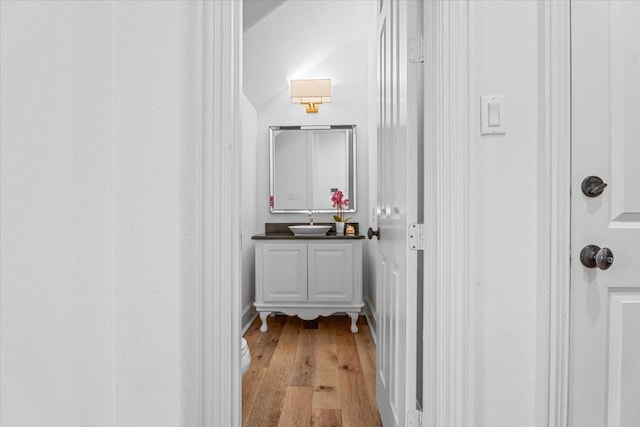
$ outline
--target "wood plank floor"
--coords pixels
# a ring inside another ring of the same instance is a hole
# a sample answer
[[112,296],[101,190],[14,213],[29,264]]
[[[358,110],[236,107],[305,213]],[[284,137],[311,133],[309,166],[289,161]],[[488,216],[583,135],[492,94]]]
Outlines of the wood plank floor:
[[242,417],[244,427],[307,426],[320,427],[370,427],[381,426],[375,395],[375,347],[365,317],[358,318],[359,333],[355,334],[350,333],[350,319],[346,316],[321,317],[313,321],[304,321],[294,316],[276,316],[268,318],[269,331],[263,334],[259,330],[261,323],[259,318],[254,321],[244,336],[248,343],[252,358],[251,368],[242,377],[243,399]]

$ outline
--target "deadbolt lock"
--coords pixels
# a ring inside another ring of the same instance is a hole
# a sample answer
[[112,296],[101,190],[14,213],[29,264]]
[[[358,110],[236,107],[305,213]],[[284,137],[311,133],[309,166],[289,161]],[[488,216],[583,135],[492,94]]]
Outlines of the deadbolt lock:
[[600,177],[594,176],[588,176],[582,181],[581,188],[584,195],[588,197],[596,197],[601,195],[607,185]]

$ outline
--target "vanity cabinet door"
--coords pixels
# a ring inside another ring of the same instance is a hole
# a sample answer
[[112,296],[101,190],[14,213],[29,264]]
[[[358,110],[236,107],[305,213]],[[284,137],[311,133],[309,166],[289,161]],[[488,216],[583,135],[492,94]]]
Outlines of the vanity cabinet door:
[[354,295],[354,252],[352,244],[308,244],[308,301],[319,303],[324,302],[328,303],[337,302],[352,302]]
[[264,243],[262,249],[262,260],[261,267],[263,271],[258,277],[262,277],[262,283],[257,286],[262,289],[262,302],[307,302],[307,244],[286,244],[278,243],[274,244]]

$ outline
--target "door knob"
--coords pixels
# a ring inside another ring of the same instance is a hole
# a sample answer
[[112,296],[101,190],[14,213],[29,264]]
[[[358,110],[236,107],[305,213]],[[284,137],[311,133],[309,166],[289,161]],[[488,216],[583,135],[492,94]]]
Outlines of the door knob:
[[375,231],[370,227],[369,228],[367,232],[368,239],[372,239],[375,235],[378,240],[380,239],[380,231],[379,229]]
[[580,254],[580,260],[583,265],[588,268],[598,268],[602,270],[606,270],[613,264],[614,258],[612,251],[608,248],[601,248],[596,245],[587,245],[582,250]]
[[588,197],[596,197],[601,195],[607,185],[602,179],[596,176],[587,176],[582,182],[581,187],[583,194]]

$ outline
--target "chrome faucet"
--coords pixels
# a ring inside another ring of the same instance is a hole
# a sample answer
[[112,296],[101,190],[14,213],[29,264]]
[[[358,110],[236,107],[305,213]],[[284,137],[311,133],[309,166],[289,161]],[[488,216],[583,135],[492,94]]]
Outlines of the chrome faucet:
[[310,209],[308,216],[309,216],[309,225],[314,225],[313,222],[313,213]]

